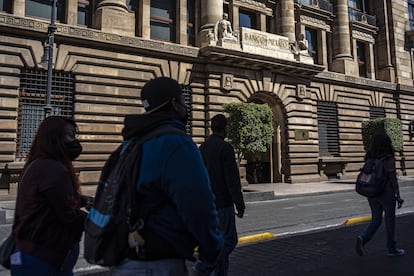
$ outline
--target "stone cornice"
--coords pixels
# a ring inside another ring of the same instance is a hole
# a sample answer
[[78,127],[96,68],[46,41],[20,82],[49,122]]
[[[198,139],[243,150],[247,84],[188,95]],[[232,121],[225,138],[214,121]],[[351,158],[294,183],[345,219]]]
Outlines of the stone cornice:
[[233,3],[235,6],[239,6],[255,10],[257,11],[266,12],[266,14],[271,16],[272,14],[272,9],[268,7],[263,3],[257,1],[251,0],[237,0],[233,1]]
[[377,90],[397,90],[397,84],[383,81],[357,77],[334,72],[329,72],[325,71],[320,73],[315,76],[316,79],[320,79],[326,81],[345,82],[351,86],[356,86],[360,88],[362,86],[368,87]]
[[354,39],[358,39],[372,44],[375,44],[375,39],[372,34],[359,31],[355,30],[352,30],[352,36]]
[[262,8],[266,8],[266,5],[263,3],[257,1],[251,0],[237,0],[233,2],[235,2],[235,3],[239,2],[245,4],[247,4],[253,6]]
[[319,29],[325,30],[327,32],[331,32],[331,28],[329,24],[327,24],[325,20],[318,19],[314,17],[304,15],[300,15],[300,22],[304,24],[315,27]]
[[[100,30],[83,28],[81,27],[62,24],[58,23],[55,35],[65,37],[75,38],[103,43],[108,43],[123,46],[144,49],[150,51],[154,51],[177,55],[183,55],[191,57],[197,57],[199,49],[194,47],[186,46],[172,43],[150,40],[137,37],[130,37],[114,34],[101,32]],[[40,20],[29,18],[16,16],[8,14],[0,14],[0,26],[29,31],[47,33],[49,23]]]

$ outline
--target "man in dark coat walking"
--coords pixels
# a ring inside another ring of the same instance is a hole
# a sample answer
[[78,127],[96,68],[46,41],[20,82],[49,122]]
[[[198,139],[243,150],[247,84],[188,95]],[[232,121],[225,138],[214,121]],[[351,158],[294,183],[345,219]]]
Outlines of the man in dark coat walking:
[[[227,120],[224,115],[220,114],[213,117],[211,121],[211,127],[213,134],[199,147],[209,175],[212,189],[215,196],[216,207],[218,210],[220,227],[224,238],[224,245],[223,249],[219,255],[217,266],[215,270],[215,275],[227,275],[229,264],[229,256],[237,244],[238,239],[235,222],[235,215],[242,219],[245,209],[245,205],[241,187],[239,171],[235,158],[234,148],[229,143],[225,141],[226,134]],[[235,213],[234,206],[236,207],[237,213]]]

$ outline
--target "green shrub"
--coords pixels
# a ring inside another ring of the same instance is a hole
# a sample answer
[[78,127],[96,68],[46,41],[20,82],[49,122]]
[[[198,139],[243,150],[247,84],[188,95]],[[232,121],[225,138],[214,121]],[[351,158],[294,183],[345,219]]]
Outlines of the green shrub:
[[368,151],[370,149],[373,137],[378,133],[386,133],[391,139],[394,150],[398,152],[403,150],[403,136],[401,124],[401,120],[394,118],[379,118],[374,120],[362,121],[362,135],[363,143],[365,151]]
[[244,103],[232,103],[228,104],[224,104],[223,108],[225,112],[229,114],[228,121],[228,131],[227,136],[229,141],[233,146],[236,152],[238,161],[240,163],[246,153],[251,153],[266,152],[269,145],[271,143],[274,132],[273,127],[273,115],[270,107],[266,104]]

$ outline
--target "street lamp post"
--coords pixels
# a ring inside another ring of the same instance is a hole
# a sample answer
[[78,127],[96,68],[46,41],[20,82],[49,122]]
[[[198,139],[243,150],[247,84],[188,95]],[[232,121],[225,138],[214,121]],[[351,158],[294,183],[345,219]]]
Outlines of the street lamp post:
[[52,0],[51,20],[48,29],[48,36],[47,55],[47,84],[46,97],[44,109],[44,113],[45,117],[48,117],[51,113],[52,109],[51,102],[52,87],[53,67],[53,56],[54,38],[54,34],[56,30],[56,23],[55,25],[56,18],[57,0]]

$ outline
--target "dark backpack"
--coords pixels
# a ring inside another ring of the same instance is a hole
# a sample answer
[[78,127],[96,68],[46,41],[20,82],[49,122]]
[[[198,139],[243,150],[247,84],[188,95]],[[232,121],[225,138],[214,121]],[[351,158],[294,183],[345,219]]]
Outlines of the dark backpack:
[[128,236],[136,227],[140,213],[137,209],[138,203],[136,185],[139,175],[139,170],[141,161],[142,145],[147,139],[164,134],[172,133],[186,135],[184,131],[170,127],[163,127],[155,130],[142,138],[131,140],[124,150],[122,144],[111,154],[104,167],[102,172],[95,196],[95,201],[85,221],[84,257],[88,263],[104,266],[117,266],[135,250],[129,247]]
[[384,172],[383,163],[385,157],[375,159],[373,158],[368,158],[365,162],[358,175],[355,189],[357,193],[366,197],[374,197],[378,196],[382,194],[384,190],[386,182],[386,176]]

